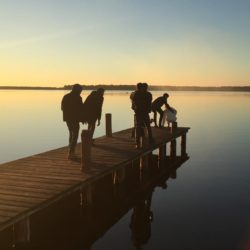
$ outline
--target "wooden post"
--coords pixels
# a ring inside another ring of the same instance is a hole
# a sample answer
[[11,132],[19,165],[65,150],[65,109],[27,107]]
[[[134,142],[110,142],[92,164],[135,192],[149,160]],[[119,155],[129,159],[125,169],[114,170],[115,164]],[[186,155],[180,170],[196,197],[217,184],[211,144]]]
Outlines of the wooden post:
[[163,164],[166,157],[166,144],[161,145],[158,149],[158,167],[159,169],[164,166],[163,165]]
[[80,204],[82,208],[83,208],[92,204],[93,202],[93,191],[94,187],[93,184],[90,184],[88,185],[80,190]]
[[187,156],[186,149],[186,132],[185,134],[181,136],[181,156],[183,157]]
[[164,159],[165,159],[167,150],[166,145],[167,144],[164,144],[160,146],[158,150],[159,150],[158,155],[159,166],[158,164],[159,168],[162,164]]
[[170,150],[170,156],[171,158],[175,158],[176,156],[176,139],[175,139],[171,141]]
[[166,156],[166,144],[164,144],[159,147],[158,159],[161,160],[159,159],[164,159]]
[[171,131],[171,133],[174,133],[176,131],[177,127],[177,122],[172,122]]
[[21,221],[17,222],[14,226],[14,244],[22,243],[26,243],[30,242],[30,221],[29,216]]
[[105,117],[106,119],[106,136],[108,137],[112,137],[112,115],[110,113],[106,113]]
[[81,136],[82,144],[82,154],[81,169],[82,171],[86,169],[90,166],[91,156],[91,149],[92,139],[91,132],[88,130],[82,130]]
[[86,188],[85,190],[86,200],[87,205],[91,205],[93,202],[93,188],[94,188],[93,184],[89,184]]
[[113,176],[113,184],[115,185],[120,184],[124,181],[125,177],[125,168],[123,167],[121,168],[120,168],[114,171]]

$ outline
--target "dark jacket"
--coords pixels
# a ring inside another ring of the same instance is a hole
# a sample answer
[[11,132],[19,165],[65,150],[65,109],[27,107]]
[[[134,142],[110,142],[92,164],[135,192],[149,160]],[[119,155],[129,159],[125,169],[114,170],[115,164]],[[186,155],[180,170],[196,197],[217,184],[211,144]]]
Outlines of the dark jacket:
[[165,104],[167,107],[167,101],[165,97],[161,96],[157,98],[153,101],[152,106],[153,111],[154,109],[158,109],[160,108]]
[[135,113],[147,114],[151,112],[151,111],[152,93],[145,91],[137,91],[139,90],[135,91],[133,98],[133,105]]
[[61,103],[61,109],[63,112],[63,120],[66,121],[75,122],[79,122],[80,120],[80,116],[82,108],[82,99],[80,95],[73,92],[71,92],[65,95],[64,96]]
[[104,99],[102,95],[101,95],[96,91],[92,91],[86,99],[83,106],[83,110],[81,122],[95,123],[96,121],[101,119],[102,109],[102,107]]

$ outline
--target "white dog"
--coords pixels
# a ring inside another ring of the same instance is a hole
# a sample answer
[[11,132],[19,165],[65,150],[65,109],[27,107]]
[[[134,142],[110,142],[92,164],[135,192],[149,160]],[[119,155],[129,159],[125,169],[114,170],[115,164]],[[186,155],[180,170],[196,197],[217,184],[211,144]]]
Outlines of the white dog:
[[170,111],[170,109],[167,109],[163,111],[164,113],[163,112],[162,126],[164,126],[166,121],[167,121],[168,125],[169,128],[171,122],[176,122],[177,118],[177,116],[176,118],[177,110],[175,110],[175,109],[171,107],[173,111]]

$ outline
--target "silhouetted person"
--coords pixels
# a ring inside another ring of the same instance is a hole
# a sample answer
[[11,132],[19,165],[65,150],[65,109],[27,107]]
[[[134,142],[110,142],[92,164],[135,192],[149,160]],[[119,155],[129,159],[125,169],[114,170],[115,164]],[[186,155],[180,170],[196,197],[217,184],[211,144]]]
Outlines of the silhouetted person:
[[132,234],[132,239],[133,245],[135,250],[140,250],[142,249],[142,245],[145,245],[148,241],[151,235],[151,223],[153,219],[153,214],[151,210],[151,206],[152,194],[153,190],[152,190],[146,199],[139,200],[134,208],[132,213],[130,226]]
[[69,131],[69,151],[68,158],[72,160],[75,156],[75,150],[77,142],[79,131],[79,127],[80,117],[82,106],[82,99],[80,95],[82,91],[82,86],[78,84],[74,84],[71,92],[65,95],[64,96],[61,103],[61,109],[63,112],[63,119],[66,123]]
[[151,111],[152,94],[151,93],[147,91],[148,87],[147,83],[142,83],[141,87],[136,91],[133,97],[133,102],[136,120],[136,126],[135,124],[136,130],[136,148],[141,148],[141,139],[143,135],[144,137],[144,127],[147,127],[149,143],[153,143],[152,133],[150,125],[150,121],[149,114]]
[[92,131],[91,132],[91,138],[93,138],[93,136],[95,129],[96,125],[96,121],[98,121],[97,126],[101,125],[100,124],[102,112],[102,108],[104,99],[103,94],[104,96],[104,90],[103,88],[99,88],[95,91],[93,91],[89,94],[84,103],[84,111],[83,117],[84,115],[83,122],[88,122],[88,130]]
[[[139,91],[141,89],[142,85],[142,83],[138,83],[136,86],[136,90],[131,93],[130,95],[131,105],[131,109],[134,110],[135,110],[135,105],[133,99],[136,92],[137,91]],[[134,138],[135,138],[135,133],[136,121],[136,117],[134,114],[134,127],[132,129],[131,137]]]
[[167,100],[169,96],[167,93],[164,93],[163,96],[161,96],[155,99],[152,103],[152,110],[154,114],[154,119],[155,127],[158,127],[157,122],[157,111],[160,115],[159,122],[159,127],[162,127],[163,111],[161,108],[164,104],[166,108],[173,112],[173,110],[169,105],[167,102]]

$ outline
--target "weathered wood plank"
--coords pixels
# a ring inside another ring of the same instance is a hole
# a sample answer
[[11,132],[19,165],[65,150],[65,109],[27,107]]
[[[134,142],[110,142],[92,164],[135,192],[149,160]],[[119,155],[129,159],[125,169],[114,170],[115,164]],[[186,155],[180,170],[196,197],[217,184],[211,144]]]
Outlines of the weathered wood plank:
[[[154,138],[155,142],[148,146],[147,141],[142,149],[135,149],[135,143],[133,138],[131,138],[131,129],[126,130],[113,133],[112,137],[108,137],[104,136],[96,139],[95,144],[91,149],[92,153],[91,166],[90,170],[84,173],[80,171],[81,160],[75,161],[67,161],[67,147],[56,149],[0,165],[0,230],[1,230],[46,207],[60,199],[117,169],[128,164],[139,157],[156,149],[161,145],[186,134],[189,128],[177,128],[173,134],[167,129],[152,128]],[[80,158],[81,146],[79,143],[76,150]]]
[[7,217],[3,215],[0,215],[0,223],[3,223],[11,219],[11,217]]

